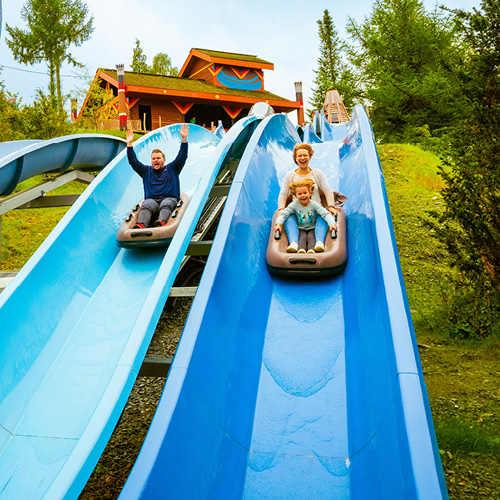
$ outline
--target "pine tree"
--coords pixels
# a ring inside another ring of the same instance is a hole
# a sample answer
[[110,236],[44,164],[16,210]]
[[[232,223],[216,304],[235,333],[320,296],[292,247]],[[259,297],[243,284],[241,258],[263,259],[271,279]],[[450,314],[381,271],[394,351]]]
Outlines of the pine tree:
[[485,278],[500,292],[500,72],[500,2],[496,0],[482,0],[481,9],[470,13],[454,11],[469,49],[460,76],[469,100],[466,111],[457,123],[444,161],[448,167],[441,172],[446,184],[443,191],[444,211],[435,217],[438,221],[437,234],[449,250],[453,262],[472,282],[484,284]]
[[133,57],[131,67],[133,72],[140,73],[148,73],[150,69],[147,63],[147,59],[145,54],[144,54],[143,50],[140,46],[140,41],[136,38],[136,45],[133,52]]
[[322,109],[327,91],[331,89],[337,89],[347,109],[350,109],[353,105],[357,95],[355,79],[354,75],[344,61],[343,54],[345,50],[344,44],[340,39],[329,11],[325,9],[322,19],[317,21],[320,44],[319,48],[320,56],[318,59],[318,67],[315,71],[316,76],[313,82],[315,86],[312,90],[313,95],[309,102],[313,108],[307,112],[311,116],[313,111]]

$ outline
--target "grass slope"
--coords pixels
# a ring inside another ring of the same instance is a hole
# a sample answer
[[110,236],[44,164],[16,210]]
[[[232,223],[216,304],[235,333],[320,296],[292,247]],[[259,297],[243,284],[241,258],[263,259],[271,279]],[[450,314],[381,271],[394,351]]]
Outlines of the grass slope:
[[473,499],[500,499],[500,391],[498,382],[500,373],[500,347],[496,338],[480,343],[466,343],[452,340],[448,334],[453,328],[450,300],[453,294],[452,272],[446,264],[446,251],[431,235],[423,222],[427,211],[439,207],[441,181],[437,173],[439,159],[432,154],[410,145],[381,145],[379,150],[404,277],[422,362],[449,493],[451,500]]

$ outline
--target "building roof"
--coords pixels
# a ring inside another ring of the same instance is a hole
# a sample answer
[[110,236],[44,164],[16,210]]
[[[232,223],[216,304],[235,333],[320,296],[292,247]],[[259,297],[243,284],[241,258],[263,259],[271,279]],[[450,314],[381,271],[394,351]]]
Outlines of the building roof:
[[273,63],[264,60],[254,55],[241,54],[221,51],[216,51],[198,48],[194,49],[195,50],[209,57],[219,59],[229,59],[234,61],[245,62],[250,62],[265,66],[270,65],[274,66]]
[[[208,99],[213,100],[215,95],[220,102],[246,102],[251,103],[261,101],[268,101],[270,105],[282,105],[290,110],[296,109],[296,103],[267,91],[250,91],[216,86],[203,80],[183,77],[166,76],[125,71],[125,82],[127,89],[127,94],[140,93],[167,95],[179,100],[200,99]],[[117,88],[117,72],[113,69],[99,69],[97,75]]]
[[200,59],[210,63],[226,65],[230,65],[261,70],[274,70],[274,64],[259,58],[254,55],[242,54],[196,48],[192,48],[184,64],[179,72],[179,76],[188,76],[189,71],[188,70],[192,65],[196,59]]

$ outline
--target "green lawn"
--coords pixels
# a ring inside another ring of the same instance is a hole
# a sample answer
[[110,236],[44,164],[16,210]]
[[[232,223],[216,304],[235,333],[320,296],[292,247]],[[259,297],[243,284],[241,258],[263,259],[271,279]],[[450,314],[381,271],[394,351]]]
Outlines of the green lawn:
[[[11,271],[20,270],[65,214],[70,207],[58,207],[56,208],[21,209],[8,212],[1,217],[1,239],[0,270],[5,271]],[[81,182],[73,181],[47,194],[47,196],[55,194],[74,194],[83,192],[87,185]],[[27,180],[16,187],[15,193],[41,183],[48,178],[44,175],[39,175]]]

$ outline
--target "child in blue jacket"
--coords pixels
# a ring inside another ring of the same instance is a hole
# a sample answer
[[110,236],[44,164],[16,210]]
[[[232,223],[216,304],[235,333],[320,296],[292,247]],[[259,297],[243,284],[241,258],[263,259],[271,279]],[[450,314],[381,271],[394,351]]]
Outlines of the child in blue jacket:
[[316,225],[317,215],[321,216],[327,223],[330,230],[336,230],[335,221],[331,213],[311,198],[315,185],[311,179],[307,178],[304,180],[290,184],[290,192],[296,197],[278,216],[274,230],[282,231],[282,225],[290,215],[295,214],[297,220],[299,231],[299,242],[289,242],[287,252],[308,253],[315,253],[315,249],[316,241],[314,229]]

